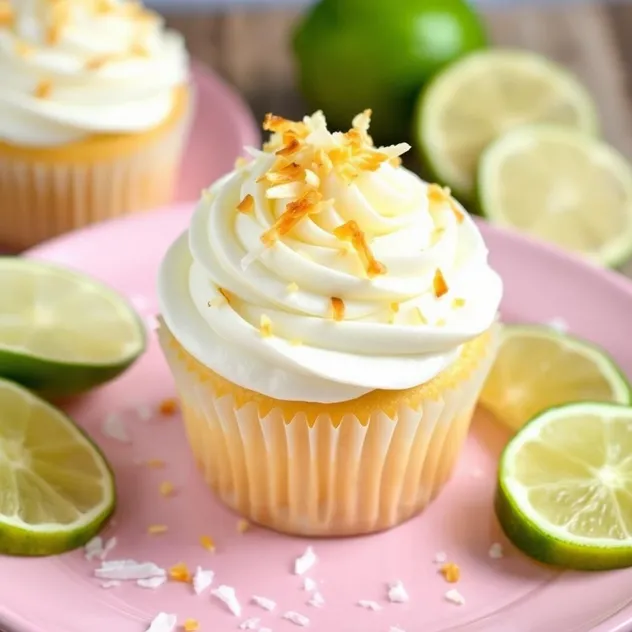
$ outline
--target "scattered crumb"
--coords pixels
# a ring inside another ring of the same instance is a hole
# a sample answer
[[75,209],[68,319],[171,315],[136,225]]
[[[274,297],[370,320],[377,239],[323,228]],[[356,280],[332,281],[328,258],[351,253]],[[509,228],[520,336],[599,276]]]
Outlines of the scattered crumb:
[[214,596],[224,603],[232,614],[237,617],[241,616],[242,610],[241,606],[236,596],[234,588],[226,585],[220,585],[218,588],[211,591],[212,595]]
[[160,577],[166,575],[165,570],[150,562],[139,563],[133,560],[117,560],[113,561],[103,561],[100,568],[95,569],[94,574],[97,578],[109,580],[120,580],[124,581],[144,579],[148,579],[154,577]]
[[140,587],[150,589],[156,589],[166,583],[167,579],[166,575],[164,576],[160,576],[144,579],[140,579],[135,582]]
[[256,605],[260,607],[269,612],[273,611],[276,607],[276,602],[268,598],[254,595],[251,600]]
[[441,567],[440,571],[443,576],[448,583],[457,583],[460,578],[460,569],[458,565],[454,563],[450,562],[445,564]]
[[203,592],[209,587],[210,587],[214,579],[214,572],[211,570],[205,570],[198,566],[192,579],[193,583],[193,589],[195,594],[199,595]]
[[237,532],[243,534],[248,531],[251,527],[250,523],[246,520],[244,519],[240,519],[237,524]]
[[307,577],[306,576],[303,580],[303,588],[304,590],[309,592],[313,591],[317,588],[317,584],[316,581],[311,578]]
[[172,632],[176,629],[177,621],[176,615],[161,612],[154,618],[146,632]]
[[456,605],[464,605],[465,601],[464,597],[460,594],[458,590],[453,589],[445,592],[445,599],[450,602]]
[[168,497],[173,495],[175,490],[174,484],[170,481],[163,481],[160,485],[159,489],[160,493],[163,497]]
[[108,580],[110,581],[105,581],[100,584],[102,588],[107,589],[117,587],[121,585],[121,581],[115,580]]
[[89,562],[95,558],[100,558],[103,552],[103,539],[99,536],[94,536],[84,547],[84,555]]
[[395,603],[405,603],[409,601],[409,596],[403,584],[400,580],[398,580],[389,584],[388,594],[388,598],[390,602]]
[[298,575],[302,575],[312,568],[317,561],[317,558],[311,546],[308,546],[304,554],[296,559],[294,567],[294,573]]
[[495,560],[500,559],[504,557],[504,553],[502,544],[498,543],[493,543],[490,548],[488,554],[490,558]]
[[368,610],[374,611],[378,611],[382,609],[382,606],[378,603],[374,601],[370,600],[359,600],[358,603],[359,606]]
[[147,530],[148,534],[151,535],[161,535],[167,532],[168,531],[168,527],[167,525],[159,524],[153,524],[155,525],[150,525]]
[[99,557],[103,561],[111,551],[117,546],[118,542],[116,536],[111,536],[104,544],[102,550]]
[[447,562],[447,555],[444,551],[440,551],[435,554],[433,561],[433,563],[438,564],[443,564]]
[[190,619],[186,619],[182,627],[183,627],[184,632],[195,632],[200,629],[199,628],[199,623],[197,620],[188,618]]
[[259,618],[250,618],[243,621],[239,626],[239,630],[257,630],[259,626],[260,620]]
[[166,465],[165,461],[161,459],[150,459],[146,461],[145,460],[145,464],[150,468],[155,469],[161,469],[165,467]]
[[190,582],[192,578],[189,570],[186,564],[182,563],[178,563],[169,569],[169,575],[172,580],[186,583]]
[[108,414],[104,420],[101,429],[103,434],[107,437],[123,443],[131,443],[131,438],[123,421],[118,413],[113,412]]
[[307,627],[310,622],[309,618],[297,612],[293,611],[289,611],[283,614],[283,618],[291,622],[300,627]]
[[325,600],[320,592],[314,592],[311,597],[308,601],[307,604],[311,606],[319,608],[325,606]]
[[203,548],[209,552],[214,553],[216,549],[215,543],[212,537],[203,534],[200,538],[200,543]]
[[177,400],[173,398],[167,398],[160,403],[159,407],[159,411],[162,415],[169,416],[174,415],[177,411],[178,406],[177,405]]

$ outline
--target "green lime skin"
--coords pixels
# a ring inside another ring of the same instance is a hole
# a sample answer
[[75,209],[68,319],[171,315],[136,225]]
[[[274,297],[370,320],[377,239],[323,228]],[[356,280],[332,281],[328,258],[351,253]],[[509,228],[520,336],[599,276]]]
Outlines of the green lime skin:
[[470,52],[487,47],[488,41],[482,21],[466,0],[399,0],[396,4],[374,0],[320,0],[309,11],[295,31],[293,45],[297,62],[299,87],[311,108],[323,110],[332,129],[347,130],[355,115],[369,108],[373,110],[371,134],[377,144],[399,143],[410,136],[411,119],[417,95],[434,74],[455,60]]

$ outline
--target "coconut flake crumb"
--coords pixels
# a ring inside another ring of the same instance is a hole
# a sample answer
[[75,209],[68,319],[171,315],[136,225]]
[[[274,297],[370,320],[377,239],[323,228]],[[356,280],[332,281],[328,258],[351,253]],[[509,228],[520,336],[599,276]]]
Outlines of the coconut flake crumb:
[[101,552],[99,556],[101,560],[104,560],[111,551],[117,546],[118,542],[117,538],[114,536],[107,540],[104,544]]
[[113,412],[107,415],[102,424],[102,432],[105,436],[123,443],[131,443],[131,438],[123,421],[118,413]]
[[236,596],[235,590],[233,587],[225,585],[220,585],[218,588],[211,591],[212,595],[222,601],[233,615],[238,617],[241,616],[242,610],[241,606]]
[[199,595],[207,589],[212,583],[214,579],[214,572],[211,570],[205,570],[198,566],[193,577],[193,589],[195,594]]
[[283,618],[300,627],[307,627],[310,622],[309,618],[297,612],[293,611],[289,611],[283,614]]
[[409,596],[401,580],[398,580],[389,584],[388,597],[389,601],[393,603],[405,603],[409,601]]
[[307,577],[305,577],[303,581],[303,589],[308,592],[314,591],[317,587],[317,585],[316,581],[311,578]]
[[374,601],[370,600],[359,600],[358,603],[359,606],[368,610],[375,611],[380,611],[383,607],[378,603]]
[[177,619],[176,615],[161,612],[154,618],[146,632],[174,632],[177,624]]
[[276,607],[276,602],[268,598],[260,596],[254,595],[251,600],[256,605],[267,611],[273,611]]
[[442,564],[446,563],[448,558],[447,553],[443,551],[440,551],[435,554],[433,561],[433,563],[438,564]]
[[243,621],[239,626],[239,630],[257,630],[260,622],[260,618],[250,618]]
[[117,580],[107,580],[109,581],[104,581],[100,584],[103,589],[108,589],[120,586],[121,582]]
[[493,543],[490,548],[488,554],[490,558],[495,560],[500,559],[504,557],[504,553],[503,549],[502,544],[498,543]]
[[465,605],[465,599],[457,589],[453,589],[445,592],[445,599],[450,602],[456,605]]
[[100,558],[103,552],[103,539],[99,536],[94,536],[84,547],[84,554],[86,559],[90,561],[96,558]]
[[97,578],[109,580],[123,580],[121,581],[135,580],[166,576],[165,570],[150,562],[139,563],[133,560],[115,560],[113,561],[103,561],[100,568],[95,569],[94,574]]
[[166,583],[167,579],[166,575],[162,576],[158,576],[145,579],[137,579],[136,584],[140,587],[148,589],[156,589]]
[[325,604],[325,600],[320,592],[314,592],[309,600],[308,600],[307,604],[313,607],[322,608]]
[[294,567],[294,573],[298,575],[303,575],[314,566],[317,561],[317,558],[311,546],[308,546],[304,554],[296,559]]

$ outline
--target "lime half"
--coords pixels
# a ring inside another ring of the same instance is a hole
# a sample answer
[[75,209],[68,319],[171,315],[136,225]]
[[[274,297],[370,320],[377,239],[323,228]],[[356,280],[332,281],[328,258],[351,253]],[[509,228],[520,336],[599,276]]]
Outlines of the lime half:
[[528,424],[507,445],[501,458],[495,507],[501,526],[511,541],[526,554],[542,562],[577,570],[604,570],[632,566],[632,408],[614,404],[592,403],[575,403],[547,410]]
[[627,404],[632,403],[632,390],[622,371],[606,352],[592,344],[545,326],[535,325],[503,325],[501,333],[501,343],[495,363],[482,392],[480,402],[500,421],[514,431],[519,430],[526,422],[537,414],[551,407],[578,401],[597,401]]
[[606,144],[574,130],[559,127],[535,126],[513,131],[499,139],[483,153],[479,171],[479,204],[483,214],[494,223],[514,228],[583,255],[600,264],[614,266],[623,262],[632,253],[632,170],[627,160]]
[[432,178],[451,187],[455,194],[466,202],[472,202],[475,185],[476,170],[481,153],[494,139],[512,129],[526,124],[545,123],[564,125],[594,134],[598,128],[596,109],[588,92],[577,80],[564,69],[532,52],[495,49],[489,51],[474,53],[451,65],[437,76],[420,96],[415,121],[414,133],[419,145],[423,160]]
[[0,376],[16,381],[30,388],[53,396],[75,394],[116,377],[136,360],[144,350],[146,337],[144,325],[131,306],[118,294],[106,286],[82,274],[49,264],[21,258],[0,258]]
[[16,555],[51,555],[73,549],[87,543],[99,530],[115,508],[115,494],[113,476],[104,458],[98,449],[72,421],[60,411],[15,383],[0,379],[0,553]]

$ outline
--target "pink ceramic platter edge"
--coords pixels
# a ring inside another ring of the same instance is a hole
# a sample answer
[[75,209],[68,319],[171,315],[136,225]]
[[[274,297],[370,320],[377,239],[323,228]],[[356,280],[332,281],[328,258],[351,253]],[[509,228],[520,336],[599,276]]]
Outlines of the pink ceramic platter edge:
[[[320,632],[389,632],[392,625],[408,632],[621,632],[632,626],[632,570],[595,574],[556,571],[530,561],[504,540],[492,511],[496,459],[507,436],[486,417],[478,415],[457,472],[441,496],[423,515],[392,531],[370,537],[313,541],[287,537],[255,527],[242,535],[237,529],[238,517],[220,506],[206,489],[192,463],[179,416],[165,417],[156,412],[162,399],[175,395],[173,384],[152,332],[147,354],[123,377],[73,405],[69,411],[103,447],[116,472],[120,502],[113,524],[107,527],[103,537],[116,537],[118,542],[107,558],[151,561],[165,568],[179,562],[214,570],[216,584],[233,586],[243,607],[243,617],[235,617],[208,592],[196,597],[185,583],[168,583],[153,591],[129,583],[105,590],[92,574],[99,561],[87,561],[82,551],[45,559],[0,558],[0,621],[11,632],[143,632],[159,610],[200,621],[200,631],[230,632],[252,617],[274,632],[291,632],[301,629],[281,616],[290,609],[310,618],[308,629]],[[608,348],[632,376],[632,340],[625,336],[632,310],[632,289],[624,279],[512,234],[482,225],[494,265],[504,277],[507,289],[502,309],[505,320],[540,322],[563,319],[572,331]],[[184,205],[97,226],[57,240],[34,250],[31,255],[80,269],[102,279],[128,296],[150,323],[157,310],[154,283],[157,265],[170,242],[185,229],[192,207]],[[308,574],[326,601],[322,609],[307,605],[310,595],[292,570],[294,561],[311,544],[319,560]],[[441,550],[461,568],[462,578],[457,586],[466,603],[458,607],[444,598],[451,587],[443,579],[434,560]],[[102,434],[102,424],[107,414],[118,412],[130,431],[132,442],[125,445]],[[411,597],[409,603],[395,604],[387,601],[387,583],[400,579]],[[267,612],[249,602],[252,595],[268,597],[278,604],[274,612]],[[199,546],[200,535],[212,535],[218,548],[213,555]],[[176,494],[170,498],[161,497],[158,486],[166,479],[175,484]],[[149,524],[167,524],[170,530],[160,537],[146,534]],[[148,459],[164,459],[168,467],[159,471],[139,464]],[[358,600],[373,600],[382,607],[378,612],[360,608]],[[501,543],[504,554],[499,560],[489,555],[491,545]]]

